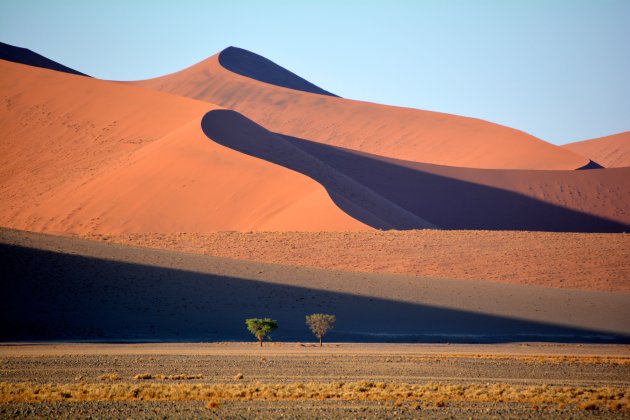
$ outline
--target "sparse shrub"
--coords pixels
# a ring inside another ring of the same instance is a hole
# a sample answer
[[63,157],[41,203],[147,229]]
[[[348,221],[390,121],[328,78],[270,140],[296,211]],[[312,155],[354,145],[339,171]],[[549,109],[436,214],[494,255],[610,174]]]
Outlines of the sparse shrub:
[[277,321],[270,318],[251,318],[245,320],[246,325],[249,331],[257,338],[262,348],[264,338],[272,339],[270,333],[278,328],[278,324]]
[[446,405],[445,401],[441,399],[437,401],[436,400],[435,405],[437,407],[445,407]]
[[152,379],[152,375],[149,373],[141,373],[143,374],[138,374],[134,376],[134,379],[137,380],[145,380]]
[[323,338],[329,331],[333,329],[336,321],[335,315],[317,313],[306,316],[306,323],[317,338],[319,338],[320,346],[323,346]]

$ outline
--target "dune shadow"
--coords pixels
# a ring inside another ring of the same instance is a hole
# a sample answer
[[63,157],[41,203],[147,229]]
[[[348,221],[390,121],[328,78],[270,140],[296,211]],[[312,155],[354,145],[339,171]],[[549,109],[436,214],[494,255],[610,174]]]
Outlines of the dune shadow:
[[0,59],[26,65],[73,74],[89,77],[90,76],[63,65],[47,58],[28,49],[14,46],[0,42]]
[[336,95],[324,90],[262,56],[240,48],[232,47],[228,47],[219,54],[219,63],[226,69],[237,74],[266,83],[295,90],[336,97]]
[[[628,342],[630,337],[586,329],[568,327],[397,301],[219,275],[209,271],[198,272],[68,254],[0,243],[0,272],[2,279],[0,298],[0,341],[46,340],[90,340],[117,341],[132,340],[215,341],[252,339],[244,325],[244,318],[267,316],[278,319],[280,327],[273,339],[283,341],[300,341],[313,340],[304,323],[304,315],[315,312],[334,313],[338,319],[336,328],[329,338],[333,341],[384,342],[500,342],[523,341],[584,342]],[[159,257],[159,251],[143,250],[151,258]]]
[[[285,167],[306,175],[323,185],[337,205],[349,215],[375,228],[418,229],[429,227],[426,222],[442,229],[500,230],[521,230],[567,232],[627,232],[630,226],[559,206],[514,192],[446,176],[438,172],[456,171],[463,173],[483,170],[442,167],[435,165],[398,161],[275,133],[265,134],[261,126],[257,132],[251,127],[254,123],[236,112],[227,110],[217,110],[208,112],[202,119],[202,130],[212,141],[241,152]],[[363,188],[363,201],[354,200],[361,194],[352,195],[359,188]],[[502,176],[501,170],[493,170],[496,177]],[[340,189],[341,179],[346,180],[344,189]],[[365,203],[372,205],[367,213]]]
[[577,168],[577,170],[582,170],[599,169],[603,169],[604,167],[596,162],[594,161],[589,159],[589,163],[581,167]]

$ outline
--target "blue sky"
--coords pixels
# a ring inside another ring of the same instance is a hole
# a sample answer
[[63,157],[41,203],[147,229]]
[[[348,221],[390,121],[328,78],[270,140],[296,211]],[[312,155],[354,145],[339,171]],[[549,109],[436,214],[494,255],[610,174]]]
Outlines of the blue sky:
[[183,69],[231,45],[259,53],[327,90],[344,97],[476,117],[511,126],[557,144],[630,130],[630,0],[417,1],[272,1],[141,1],[68,1],[0,0],[0,41],[26,47],[80,71],[106,79],[129,80],[153,77]]

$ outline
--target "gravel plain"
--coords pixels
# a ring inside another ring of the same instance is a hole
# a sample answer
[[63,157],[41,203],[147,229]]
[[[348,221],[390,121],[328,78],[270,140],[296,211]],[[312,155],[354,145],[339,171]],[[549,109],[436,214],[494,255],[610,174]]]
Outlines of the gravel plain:
[[[608,402],[587,409],[576,404],[506,401],[466,401],[447,395],[442,399],[393,398],[374,401],[357,398],[344,399],[290,398],[217,399],[172,401],[143,400],[119,401],[60,401],[53,398],[38,402],[6,401],[0,404],[0,418],[280,418],[619,418],[630,418],[630,349],[623,345],[562,345],[527,343],[503,345],[461,345],[331,344],[322,348],[305,343],[274,343],[261,348],[252,343],[138,344],[86,344],[38,344],[5,345],[0,347],[0,377],[4,384],[114,384],[134,386],[149,384],[197,385],[212,384],[236,385],[269,384],[349,383],[368,381],[390,384],[416,384],[477,385],[484,387],[502,384],[522,386],[572,387],[578,389],[611,388],[625,390],[625,397],[614,410]],[[175,380],[159,379],[161,375],[182,375],[190,375],[196,379]],[[137,374],[151,373],[152,379],[133,379]]]

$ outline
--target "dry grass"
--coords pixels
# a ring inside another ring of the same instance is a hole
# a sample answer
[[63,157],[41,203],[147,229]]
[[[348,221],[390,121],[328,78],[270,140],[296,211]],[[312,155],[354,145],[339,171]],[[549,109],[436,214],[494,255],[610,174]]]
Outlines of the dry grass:
[[97,378],[103,381],[114,381],[121,380],[121,377],[117,374],[105,374],[101,375]]
[[138,380],[148,380],[152,379],[161,380],[186,380],[203,379],[203,375],[199,374],[188,374],[166,375],[160,374],[154,375],[150,373],[141,373],[143,374],[138,374],[133,377],[133,379]]
[[27,383],[0,383],[0,403],[55,401],[162,401],[201,400],[210,402],[259,399],[272,401],[287,400],[339,400],[356,401],[360,400],[402,402],[421,402],[439,407],[447,406],[449,401],[527,403],[534,405],[565,404],[575,405],[584,410],[630,410],[630,388],[601,387],[531,386],[519,386],[499,383],[489,384],[469,384],[461,385],[434,383],[415,384],[361,381],[357,382],[298,383],[278,384],[257,383],[210,384],[120,383],[37,384]]
[[508,355],[486,354],[445,354],[438,356],[417,356],[403,358],[407,361],[420,362],[439,362],[449,358],[470,358],[499,360],[514,361],[535,364],[605,364],[619,366],[630,365],[630,357],[612,356],[572,356],[560,355],[556,356],[548,355]]

